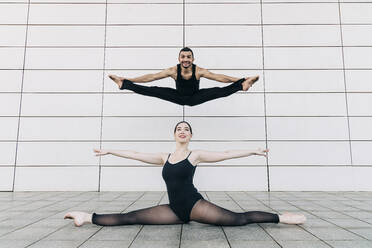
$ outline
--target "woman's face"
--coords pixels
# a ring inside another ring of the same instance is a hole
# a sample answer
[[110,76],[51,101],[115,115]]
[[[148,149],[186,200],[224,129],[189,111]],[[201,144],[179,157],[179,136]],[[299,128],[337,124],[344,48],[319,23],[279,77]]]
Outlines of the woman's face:
[[185,143],[189,142],[192,136],[189,126],[185,123],[181,123],[177,125],[176,130],[174,134],[175,138],[176,141],[181,143]]

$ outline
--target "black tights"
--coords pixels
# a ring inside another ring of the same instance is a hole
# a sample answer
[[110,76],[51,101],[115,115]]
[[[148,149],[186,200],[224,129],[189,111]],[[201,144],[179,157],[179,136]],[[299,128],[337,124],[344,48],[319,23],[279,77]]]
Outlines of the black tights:
[[[194,221],[207,224],[229,226],[237,226],[254,223],[279,223],[279,215],[266,212],[252,211],[240,213],[236,213],[218,206],[201,198],[194,206],[190,215],[191,221]],[[161,205],[152,207],[133,211],[128,213],[120,214],[93,214],[92,223],[103,226],[129,225],[132,224],[180,224],[184,223],[175,214],[171,209],[168,204]]]
[[168,101],[181,105],[194,106],[205,102],[219,98],[228,96],[242,89],[242,83],[245,79],[243,78],[225,87],[215,87],[211,88],[201,89],[192,95],[188,96],[182,95],[175,89],[166,87],[148,86],[144,86],[136,84],[128,80],[124,80],[121,89],[127,89],[139,94],[148,96],[155,97]]

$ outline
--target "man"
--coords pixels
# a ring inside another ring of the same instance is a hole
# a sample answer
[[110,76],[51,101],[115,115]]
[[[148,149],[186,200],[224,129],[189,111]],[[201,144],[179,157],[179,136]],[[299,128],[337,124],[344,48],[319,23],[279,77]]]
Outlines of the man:
[[[119,89],[127,89],[143,95],[155,97],[181,105],[194,106],[215,99],[228,96],[240,90],[247,91],[259,78],[259,76],[249,77],[241,79],[220,74],[216,74],[209,71],[207,69],[201,68],[193,64],[194,60],[194,56],[192,50],[186,46],[180,51],[178,60],[180,64],[164,70],[158,73],[149,74],[134,78],[129,78],[119,77],[115,75],[109,75],[110,78],[118,85]],[[166,87],[148,86],[144,86],[132,83],[145,83],[161,79],[167,77],[172,77],[176,82],[176,89]],[[199,84],[201,76],[202,77],[225,83],[233,83],[225,87],[216,87],[204,89],[199,89]]]

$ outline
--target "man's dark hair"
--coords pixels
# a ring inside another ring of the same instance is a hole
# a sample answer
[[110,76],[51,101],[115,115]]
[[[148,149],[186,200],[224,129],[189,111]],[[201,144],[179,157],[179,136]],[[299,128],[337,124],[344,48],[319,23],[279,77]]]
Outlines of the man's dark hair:
[[184,51],[187,52],[191,52],[192,54],[193,59],[194,57],[194,55],[192,50],[188,47],[185,47],[181,49],[179,53],[180,56],[180,53]]

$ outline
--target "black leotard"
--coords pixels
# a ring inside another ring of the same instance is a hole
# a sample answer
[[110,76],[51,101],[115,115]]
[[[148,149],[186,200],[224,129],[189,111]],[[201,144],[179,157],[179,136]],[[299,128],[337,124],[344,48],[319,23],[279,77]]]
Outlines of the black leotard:
[[195,172],[196,166],[193,166],[188,159],[191,153],[185,159],[175,164],[170,164],[168,160],[170,155],[169,153],[168,158],[164,166],[162,172],[162,176],[166,184],[167,189],[168,193],[169,203],[170,207],[180,219],[186,223],[190,221],[190,214],[194,204],[199,200],[204,198],[201,195],[193,185],[193,177]]
[[179,93],[184,96],[188,96],[192,95],[198,91],[199,89],[200,80],[197,80],[195,75],[196,65],[194,64],[192,64],[192,74],[191,78],[187,80],[182,77],[181,70],[181,65],[179,64],[177,64],[177,77],[175,81],[176,81],[176,88]]

